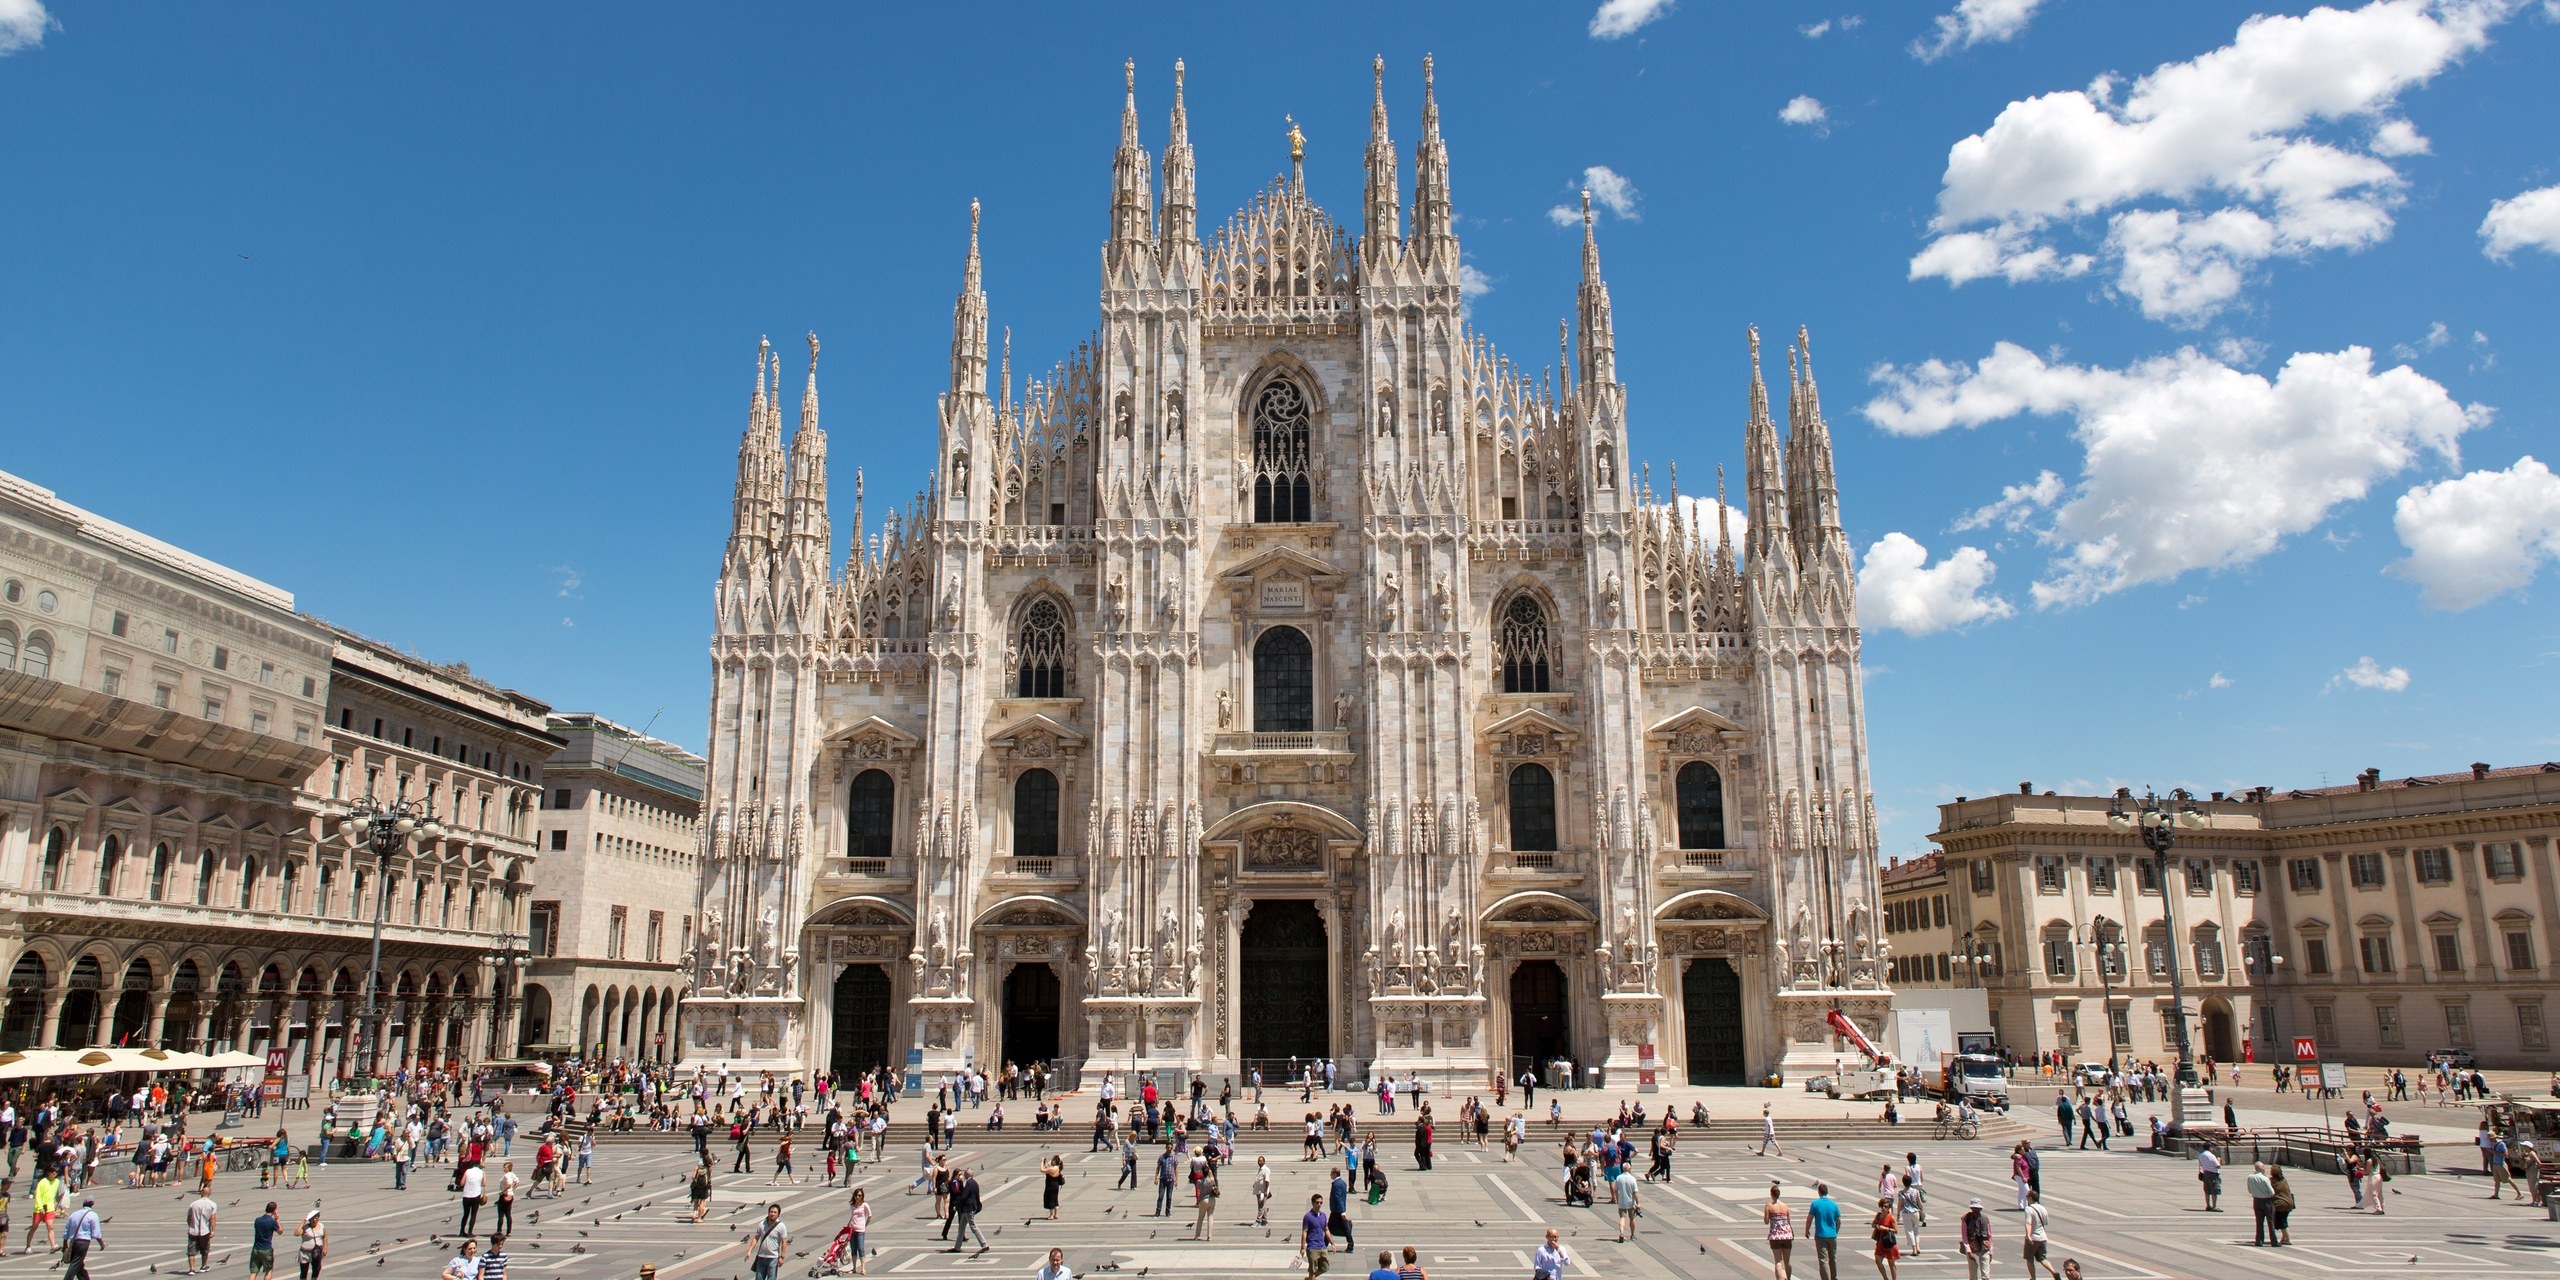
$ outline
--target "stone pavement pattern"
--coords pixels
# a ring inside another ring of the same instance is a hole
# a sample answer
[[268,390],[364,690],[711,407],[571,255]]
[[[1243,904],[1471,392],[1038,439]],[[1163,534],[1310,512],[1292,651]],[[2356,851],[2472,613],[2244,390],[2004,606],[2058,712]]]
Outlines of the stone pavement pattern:
[[[1844,1208],[1843,1275],[1872,1275],[1863,1226],[1879,1171],[1907,1147],[1855,1143],[1790,1147],[1783,1157],[1752,1155],[1757,1124],[1728,1120],[1684,1142],[1673,1184],[1645,1183],[1643,1231],[1632,1244],[1612,1243],[1613,1214],[1558,1204],[1547,1126],[1536,1125],[1533,1161],[1503,1164],[1499,1151],[1441,1144],[1433,1172],[1416,1172],[1401,1124],[1378,1132],[1393,1185],[1385,1204],[1353,1211],[1358,1252],[1335,1255],[1334,1276],[1364,1276],[1380,1248],[1416,1245],[1435,1280],[1521,1280],[1545,1225],[1563,1229],[1579,1276],[1769,1276],[1757,1210],[1775,1176],[1801,1221],[1814,1179],[1828,1179]],[[2388,1215],[2349,1214],[2342,1180],[2310,1173],[2296,1179],[2295,1248],[2249,1248],[2250,1214],[2233,1175],[2230,1212],[2204,1215],[2191,1165],[2142,1154],[2046,1151],[2042,1161],[2057,1260],[2076,1255],[2090,1277],[2291,1277],[2383,1274],[2560,1277],[2560,1228],[2530,1206],[2487,1203],[2482,1179],[2441,1175],[2395,1180]],[[875,1196],[875,1276],[1021,1280],[1058,1244],[1081,1276],[1294,1276],[1290,1228],[1333,1165],[1300,1164],[1293,1136],[1247,1142],[1228,1176],[1213,1241],[1190,1243],[1187,1202],[1169,1219],[1152,1218],[1153,1185],[1114,1191],[1117,1157],[1085,1153],[1081,1135],[1059,1144],[1069,1166],[1063,1222],[1038,1219],[1042,1146],[972,1146],[964,1136],[953,1157],[980,1172],[989,1252],[942,1253],[927,1197],[904,1195],[916,1153],[895,1151],[855,1179]],[[798,1280],[842,1223],[847,1192],[814,1181],[771,1187],[764,1171],[719,1177],[709,1223],[687,1224],[683,1182],[691,1151],[677,1142],[617,1141],[599,1151],[595,1185],[521,1205],[511,1268],[527,1277],[632,1278],[645,1261],[665,1280],[748,1277],[743,1234],[768,1199],[782,1202],[794,1239],[784,1280]],[[387,1166],[339,1164],[316,1172],[313,1191],[263,1192],[252,1174],[222,1175],[215,1275],[244,1276],[250,1219],[271,1195],[290,1223],[318,1197],[333,1231],[329,1277],[434,1277],[447,1257],[456,1208],[440,1170],[423,1171],[406,1192],[391,1192]],[[1919,1257],[1902,1263],[1903,1274],[1928,1280],[1965,1274],[1951,1247],[1953,1224],[1972,1194],[1994,1209],[1999,1276],[2023,1275],[2003,1144],[1938,1142],[1905,1128],[1926,1169],[1933,1202]],[[181,1274],[183,1190],[100,1190],[110,1246],[89,1267],[102,1280]],[[1255,1154],[1271,1156],[1275,1185],[1270,1228],[1252,1227],[1251,1170]],[[47,1255],[0,1260],[0,1279],[60,1273]],[[1810,1246],[1799,1246],[1799,1275],[1814,1276]]]

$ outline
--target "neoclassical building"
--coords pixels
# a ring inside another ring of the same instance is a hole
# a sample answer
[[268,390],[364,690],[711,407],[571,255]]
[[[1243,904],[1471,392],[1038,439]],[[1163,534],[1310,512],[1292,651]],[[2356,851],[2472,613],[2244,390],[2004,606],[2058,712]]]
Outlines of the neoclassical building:
[[1018,386],[1007,349],[993,370],[974,203],[932,478],[906,508],[869,527],[857,475],[850,551],[837,558],[811,338],[809,382],[786,450],[781,357],[761,352],[715,603],[700,927],[684,1015],[688,1059],[811,1070],[1061,1059],[1091,1067],[1239,1069],[1332,1058],[1346,1069],[1510,1069],[1562,1059],[1673,1080],[1733,1081],[1838,1058],[1833,1010],[1877,1033],[1888,1007],[1852,569],[1808,346],[1789,350],[1785,437],[1772,417],[1754,336],[1743,430],[1746,526],[1651,487],[1632,466],[1610,304],[1585,200],[1581,283],[1552,374],[1517,365],[1465,321],[1450,168],[1427,61],[1411,200],[1400,183],[1381,73],[1356,224],[1339,224],[1306,196],[1304,138],[1292,127],[1288,170],[1221,226],[1202,227],[1179,66],[1161,167],[1142,146],[1133,75],[1112,173],[1097,330],[1060,364]]

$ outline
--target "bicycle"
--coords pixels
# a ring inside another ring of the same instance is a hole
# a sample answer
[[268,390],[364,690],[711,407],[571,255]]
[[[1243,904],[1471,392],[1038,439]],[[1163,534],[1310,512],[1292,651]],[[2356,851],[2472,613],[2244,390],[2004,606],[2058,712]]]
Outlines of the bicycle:
[[263,1163],[269,1153],[262,1147],[233,1146],[223,1152],[222,1167],[225,1171],[242,1172],[256,1169]]
[[1939,1140],[1953,1138],[1961,1140],[1971,1140],[1979,1137],[1980,1127],[1978,1119],[1947,1118],[1936,1122],[1934,1137]]

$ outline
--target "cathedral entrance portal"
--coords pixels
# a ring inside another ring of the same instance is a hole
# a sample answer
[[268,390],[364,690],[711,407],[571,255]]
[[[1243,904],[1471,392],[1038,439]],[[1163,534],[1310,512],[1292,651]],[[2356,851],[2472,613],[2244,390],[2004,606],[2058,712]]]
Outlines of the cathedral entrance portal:
[[1028,1065],[1049,1062],[1060,1055],[1061,986],[1055,972],[1047,963],[1018,963],[1007,976],[1003,986],[1002,1031],[999,1060],[1006,1064]]
[[1512,1074],[1531,1069],[1551,1087],[1562,1087],[1570,1082],[1552,1079],[1554,1062],[1572,1057],[1566,977],[1558,964],[1551,960],[1530,960],[1519,963],[1510,976],[1509,991]]
[[1683,972],[1682,987],[1686,1032],[1687,1081],[1692,1085],[1740,1085],[1745,1083],[1743,1014],[1740,978],[1727,960],[1708,958],[1691,960]]
[[873,964],[846,965],[834,983],[830,1067],[839,1083],[880,1066],[895,1069],[899,1064],[891,1060],[888,1046],[892,991],[887,968]]
[[1331,1057],[1329,946],[1326,926],[1313,902],[1296,898],[1255,901],[1241,931],[1238,964],[1241,1056],[1248,1064],[1260,1066],[1268,1079],[1285,1078],[1292,1058],[1305,1063]]

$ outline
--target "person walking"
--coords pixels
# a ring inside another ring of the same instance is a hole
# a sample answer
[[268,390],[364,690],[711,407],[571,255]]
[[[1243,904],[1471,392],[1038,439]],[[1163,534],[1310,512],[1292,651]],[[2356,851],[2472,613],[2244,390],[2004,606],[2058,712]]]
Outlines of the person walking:
[[790,1232],[782,1220],[782,1206],[778,1203],[768,1203],[763,1219],[749,1235],[752,1271],[756,1280],[778,1280],[779,1267],[790,1240]]
[[1807,1206],[1807,1220],[1815,1248],[1818,1280],[1838,1280],[1837,1265],[1837,1247],[1842,1215],[1839,1204],[1830,1196],[1827,1183],[1816,1182],[1816,1198]]
[[185,1215],[187,1242],[187,1274],[200,1274],[211,1270],[210,1248],[219,1204],[210,1195],[201,1194],[186,1207]]
[[1766,1156],[1775,1151],[1778,1155],[1784,1156],[1783,1148],[1779,1145],[1770,1104],[1764,1103],[1761,1116],[1762,1139],[1757,1150],[1757,1155]]
[[1896,1218],[1893,1198],[1880,1197],[1870,1224],[1874,1261],[1881,1280],[1898,1280],[1899,1240],[1899,1226]]
[[2042,1267],[2050,1280],[2059,1276],[2048,1259],[2049,1243],[2048,1235],[2049,1215],[2040,1202],[2040,1191],[2030,1188],[2029,1200],[2024,1212],[2022,1251],[2031,1280],[2037,1268]]
[[1257,1156],[1257,1165],[1252,1187],[1255,1204],[1255,1225],[1268,1225],[1268,1209],[1273,1183],[1266,1156]]
[[460,1216],[456,1234],[466,1236],[474,1234],[479,1212],[484,1199],[485,1171],[475,1163],[463,1169],[460,1174],[459,1195]]
[[1959,1221],[1959,1252],[1966,1260],[1967,1280],[1992,1280],[1993,1254],[1990,1218],[1979,1197],[1971,1198],[1968,1209]]
[[691,1208],[690,1222],[699,1223],[705,1219],[712,1191],[712,1171],[709,1159],[705,1158],[698,1162],[689,1180],[688,1192]]
[[1326,1211],[1322,1195],[1311,1195],[1308,1211],[1301,1218],[1300,1242],[1308,1280],[1322,1276],[1329,1266],[1330,1236],[1330,1217]]
[[2071,1147],[2074,1139],[2075,1111],[2070,1098],[2067,1094],[2058,1091],[2055,1105],[2056,1119],[2060,1130],[2061,1140],[2060,1145],[2065,1148]]
[[1348,1212],[1351,1201],[1350,1185],[1345,1171],[1336,1170],[1330,1185],[1328,1206],[1329,1212],[1327,1228],[1330,1233],[1343,1239],[1346,1255],[1356,1248],[1352,1221]]
[[277,1202],[270,1201],[265,1204],[263,1213],[253,1221],[251,1246],[248,1259],[248,1280],[270,1280],[273,1274],[275,1239],[280,1229]]
[[1633,1240],[1641,1210],[1637,1180],[1629,1166],[1622,1164],[1617,1166],[1612,1182],[1620,1229],[1619,1242]]
[[1922,1187],[1912,1175],[1907,1173],[1901,1176],[1900,1186],[1894,1199],[1895,1214],[1899,1226],[1902,1255],[1916,1258],[1919,1254],[1919,1231],[1925,1216],[1923,1209],[1924,1197]]
[[1559,1235],[1556,1229],[1547,1227],[1542,1245],[1532,1255],[1532,1280],[1562,1280],[1572,1260],[1568,1251],[1560,1244]]
[[512,1234],[512,1210],[522,1183],[515,1172],[512,1160],[503,1161],[498,1179],[493,1237]]
[[[1767,1243],[1773,1264],[1773,1280],[1792,1280],[1791,1257],[1794,1234],[1791,1212],[1783,1199],[1781,1185],[1773,1180],[1769,1187],[1769,1198],[1762,1210]],[[1560,1280],[1560,1275],[1556,1277],[1541,1277],[1536,1280]],[[1553,1240],[1554,1234],[1551,1229],[1548,1236]]]
[[2218,1202],[2222,1191],[2221,1159],[2208,1144],[2198,1149],[2197,1170],[2203,1194],[2205,1212],[2221,1212]]
[[2270,1164],[2269,1177],[2272,1190],[2270,1217],[2274,1245],[2278,1247],[2290,1244],[2289,1217],[2295,1206],[2295,1196],[2287,1180],[2282,1164]]
[[1220,1192],[1216,1164],[1208,1162],[1193,1185],[1195,1196],[1195,1221],[1191,1240],[1206,1241],[1211,1239],[1216,1208]]
[[[2363,1195],[2371,1213],[2378,1215],[2385,1213],[2385,1184],[2387,1176],[2381,1152],[2373,1152],[2367,1159]],[[2518,1192],[2516,1199],[2523,1199],[2522,1193]]]
[[955,1175],[951,1198],[951,1207],[953,1216],[951,1252],[960,1252],[964,1241],[974,1238],[978,1241],[978,1253],[985,1254],[990,1247],[983,1233],[978,1230],[976,1220],[983,1207],[983,1199],[979,1183],[972,1172],[964,1168]]
[[66,1263],[62,1280],[90,1280],[85,1260],[91,1249],[104,1247],[101,1218],[95,1207],[94,1196],[83,1198],[81,1208],[73,1212],[64,1225],[62,1235]]
[[[2504,1137],[2484,1131],[2484,1137],[2481,1143],[2486,1169],[2492,1179],[2492,1188],[2488,1198],[2494,1201],[2499,1199],[2499,1190],[2503,1188],[2513,1193],[2515,1199],[2523,1200],[2523,1193],[2517,1189],[2512,1175],[2509,1144]],[[2380,1212],[2377,1204],[2374,1211]]]
[[1114,1186],[1114,1191],[1123,1186],[1136,1190],[1138,1184],[1137,1153],[1133,1134],[1122,1138],[1120,1148],[1120,1175]]
[[2265,1161],[2255,1161],[2244,1183],[2251,1200],[2253,1219],[2253,1246],[2266,1247],[2275,1233],[2272,1228],[2274,1189]]
[[855,1188],[850,1199],[847,1229],[852,1233],[848,1246],[855,1275],[867,1274],[867,1242],[873,1211],[867,1200],[865,1189]]

